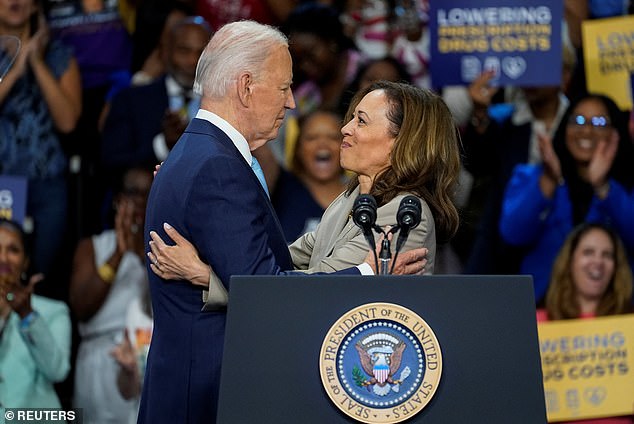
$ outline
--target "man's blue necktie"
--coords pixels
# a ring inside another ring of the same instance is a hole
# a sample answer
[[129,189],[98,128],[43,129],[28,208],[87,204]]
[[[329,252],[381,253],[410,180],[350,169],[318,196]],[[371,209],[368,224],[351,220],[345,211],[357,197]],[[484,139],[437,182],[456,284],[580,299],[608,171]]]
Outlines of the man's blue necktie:
[[251,167],[265,191],[267,195],[269,197],[269,193],[263,171],[259,163],[255,157],[252,157],[252,160]]

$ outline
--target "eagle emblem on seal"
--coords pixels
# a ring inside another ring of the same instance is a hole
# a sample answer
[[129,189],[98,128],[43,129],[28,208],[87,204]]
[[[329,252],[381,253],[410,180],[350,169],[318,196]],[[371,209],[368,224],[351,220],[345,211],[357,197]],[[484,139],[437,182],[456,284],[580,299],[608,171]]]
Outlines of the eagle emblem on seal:
[[365,374],[364,376],[358,367],[354,367],[352,372],[356,385],[360,387],[366,387],[378,396],[386,396],[391,391],[398,392],[401,384],[410,374],[410,368],[406,366],[397,378],[394,377],[398,372],[401,366],[402,358],[406,345],[403,341],[390,334],[381,332],[369,335],[355,344],[359,357],[361,366]]

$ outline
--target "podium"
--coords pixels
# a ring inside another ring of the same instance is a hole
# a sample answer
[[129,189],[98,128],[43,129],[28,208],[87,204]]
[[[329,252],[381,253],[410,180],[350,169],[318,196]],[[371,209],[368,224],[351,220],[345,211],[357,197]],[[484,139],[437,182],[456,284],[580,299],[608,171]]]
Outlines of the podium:
[[546,416],[532,282],[530,276],[479,276],[457,275],[413,276],[322,276],[234,276],[231,282],[217,421],[221,424],[248,423],[269,424],[329,424],[362,422],[345,413],[334,403],[322,382],[320,371],[320,354],[333,325],[350,311],[363,305],[382,303],[403,307],[420,317],[433,330],[442,354],[442,372],[433,396],[423,408],[405,419],[406,423],[442,424],[453,423],[546,423]]

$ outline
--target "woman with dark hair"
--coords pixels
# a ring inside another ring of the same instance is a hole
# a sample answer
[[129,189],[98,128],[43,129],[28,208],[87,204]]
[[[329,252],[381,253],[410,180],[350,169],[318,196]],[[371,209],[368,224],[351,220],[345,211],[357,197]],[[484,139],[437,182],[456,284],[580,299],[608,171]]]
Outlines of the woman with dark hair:
[[70,371],[71,333],[71,323],[68,307],[62,302],[33,294],[34,285],[43,279],[42,273],[29,277],[27,271],[29,264],[25,235],[18,223],[0,217],[0,374],[4,388],[0,393],[0,406],[10,408],[60,408],[61,406],[53,384],[63,381]]
[[[403,251],[421,247],[428,248],[425,274],[433,274],[437,240],[446,243],[458,229],[458,212],[452,200],[459,169],[458,131],[448,108],[442,99],[430,90],[419,88],[408,84],[380,81],[360,91],[353,99],[341,131],[343,138],[340,149],[341,166],[354,175],[348,188],[334,200],[325,212],[318,227],[291,244],[290,251],[295,268],[309,272],[326,272],[343,269],[362,262],[366,256],[368,247],[365,237],[349,216],[358,194],[370,194],[376,199],[378,207],[376,224],[382,227],[396,225],[396,214],[401,200],[407,195],[417,196],[421,203],[422,216],[420,224],[410,232]],[[186,280],[205,287],[209,284],[210,268],[201,262],[190,244],[171,227],[166,233],[176,241],[176,246],[167,246],[155,232],[151,232],[150,268],[162,278]]]
[[[441,243],[448,241],[456,232],[458,225],[458,214],[452,200],[459,170],[458,137],[457,129],[450,112],[444,101],[430,90],[418,88],[408,84],[379,81],[358,92],[353,99],[345,120],[348,124],[343,128],[342,165],[346,170],[356,173],[358,178],[351,181],[346,194],[350,195],[357,191],[373,195],[380,207],[391,202],[402,193],[414,194],[427,204],[436,227],[437,237]],[[393,138],[388,148],[383,153],[378,146],[357,150],[355,146],[359,134],[365,136],[367,126],[371,126],[364,117],[365,111],[362,107],[368,104],[375,106],[370,101],[375,101],[380,112],[385,113],[388,134]],[[379,164],[369,163],[376,159],[381,162],[382,153],[384,162]],[[349,137],[356,141],[350,145],[347,141]],[[378,165],[374,170],[372,165]]]
[[551,143],[549,137],[541,136],[538,144],[543,164],[523,164],[516,167],[505,191],[500,222],[500,232],[506,243],[525,248],[520,272],[533,275],[536,299],[539,303],[546,292],[549,274],[555,257],[566,237],[573,227],[583,222],[595,222],[608,223],[614,228],[625,244],[631,261],[634,250],[634,206],[634,173],[630,172],[634,160],[634,149],[627,136],[627,126],[623,114],[611,99],[602,95],[586,95],[571,103],[563,117]]

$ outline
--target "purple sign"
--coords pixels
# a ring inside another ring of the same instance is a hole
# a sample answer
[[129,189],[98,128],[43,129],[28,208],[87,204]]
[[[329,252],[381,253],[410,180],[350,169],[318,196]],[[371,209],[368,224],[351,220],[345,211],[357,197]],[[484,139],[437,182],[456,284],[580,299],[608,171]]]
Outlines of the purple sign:
[[559,85],[561,80],[563,0],[444,0],[430,2],[431,75],[433,86],[440,87],[447,85],[467,85],[485,70],[493,70],[496,75],[492,83],[496,85],[535,86],[546,86]]

